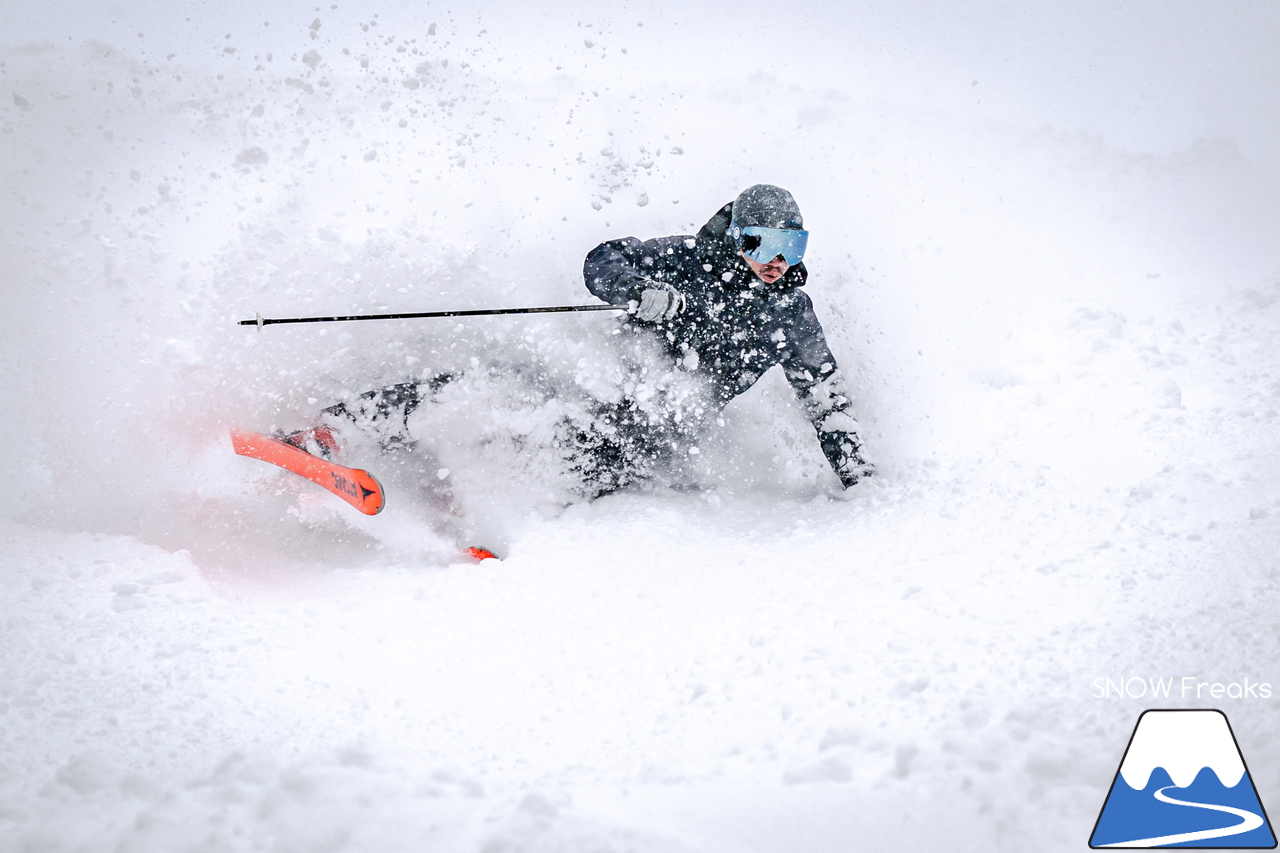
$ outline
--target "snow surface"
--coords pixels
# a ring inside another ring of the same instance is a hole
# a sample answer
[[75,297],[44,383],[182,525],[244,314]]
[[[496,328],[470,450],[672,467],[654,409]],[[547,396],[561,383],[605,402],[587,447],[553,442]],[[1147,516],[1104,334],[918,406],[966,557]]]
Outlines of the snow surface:
[[[1279,682],[1275,601],[1280,573],[1280,151],[1280,18],[1273,4],[1062,4],[1025,12],[991,4],[706,5],[535,6],[497,3],[316,6],[46,3],[5,10],[0,63],[0,316],[6,465],[0,479],[0,849],[25,851],[342,850],[626,851],[1069,850],[1083,848],[1136,718],[1146,706],[1224,708],[1264,803],[1280,802],[1278,698],[1098,698],[1097,680],[1193,676],[1204,683]],[[723,431],[703,449],[703,490],[635,492],[562,508],[552,460],[514,447],[555,413],[545,389],[608,386],[607,315],[245,329],[234,322],[251,316],[585,303],[580,259],[603,238],[689,233],[743,187],[760,180],[792,189],[812,230],[809,291],[850,381],[881,477],[842,494],[777,372],[727,409]],[[445,370],[466,377],[427,423],[422,475],[446,471],[472,533],[505,559],[463,562],[420,505],[395,497],[382,517],[361,518],[331,496],[230,451],[227,427],[301,426],[331,400]]]

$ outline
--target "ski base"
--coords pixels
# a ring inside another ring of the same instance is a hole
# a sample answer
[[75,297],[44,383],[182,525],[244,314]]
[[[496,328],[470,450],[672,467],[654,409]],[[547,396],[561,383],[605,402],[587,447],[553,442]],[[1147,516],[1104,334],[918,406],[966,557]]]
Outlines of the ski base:
[[382,487],[375,477],[367,471],[345,467],[321,458],[280,440],[265,435],[232,428],[231,435],[233,448],[237,454],[270,463],[310,480],[334,494],[366,515],[377,515],[385,506],[385,497]]

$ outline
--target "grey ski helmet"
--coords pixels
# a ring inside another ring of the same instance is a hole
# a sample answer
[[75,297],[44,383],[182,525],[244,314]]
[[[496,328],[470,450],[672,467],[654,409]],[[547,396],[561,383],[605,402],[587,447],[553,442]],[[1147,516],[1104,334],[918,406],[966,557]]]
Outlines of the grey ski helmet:
[[773,185],[757,184],[742,191],[732,205],[731,217],[733,222],[742,227],[755,226],[770,228],[794,230],[803,229],[803,219],[797,204],[791,194],[786,190]]

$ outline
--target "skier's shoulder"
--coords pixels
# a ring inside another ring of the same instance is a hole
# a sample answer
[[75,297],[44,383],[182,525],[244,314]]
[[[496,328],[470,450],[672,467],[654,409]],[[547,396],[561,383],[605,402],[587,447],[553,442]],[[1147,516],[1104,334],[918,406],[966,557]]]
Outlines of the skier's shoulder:
[[655,237],[643,241],[630,237],[604,243],[600,248],[612,246],[623,252],[635,264],[669,270],[677,267],[690,274],[700,270],[719,273],[731,266],[726,235],[728,229],[731,204],[726,204],[695,234],[680,234]]
[[697,248],[697,239],[691,235],[670,235],[672,236],[656,237],[644,242],[643,246],[646,252],[650,252],[659,257],[678,257],[682,258],[691,256]]
[[688,235],[672,235],[641,240],[633,236],[618,238],[606,241],[600,244],[590,253],[589,257],[612,253],[620,253],[634,263],[652,265],[664,259],[677,256],[684,257],[693,251],[696,246],[695,237]]

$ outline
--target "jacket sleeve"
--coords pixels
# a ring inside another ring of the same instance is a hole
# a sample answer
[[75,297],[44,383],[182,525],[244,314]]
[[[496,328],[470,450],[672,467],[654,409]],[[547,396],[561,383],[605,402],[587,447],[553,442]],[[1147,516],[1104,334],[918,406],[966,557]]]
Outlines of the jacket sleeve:
[[587,255],[584,265],[584,277],[587,289],[595,296],[610,304],[623,305],[631,298],[633,289],[647,278],[639,270],[644,251],[644,244],[632,236],[600,244]]
[[600,244],[587,255],[584,265],[584,278],[587,289],[597,297],[611,304],[622,305],[632,299],[638,299],[637,286],[647,280],[665,281],[679,286],[681,277],[681,265],[693,244],[693,237],[665,237],[641,242],[632,236]]
[[814,427],[824,454],[832,468],[846,488],[875,471],[864,457],[859,425],[851,412],[852,400],[807,294],[797,291],[798,302],[796,315],[786,342],[787,348],[782,363],[786,376],[805,412]]

